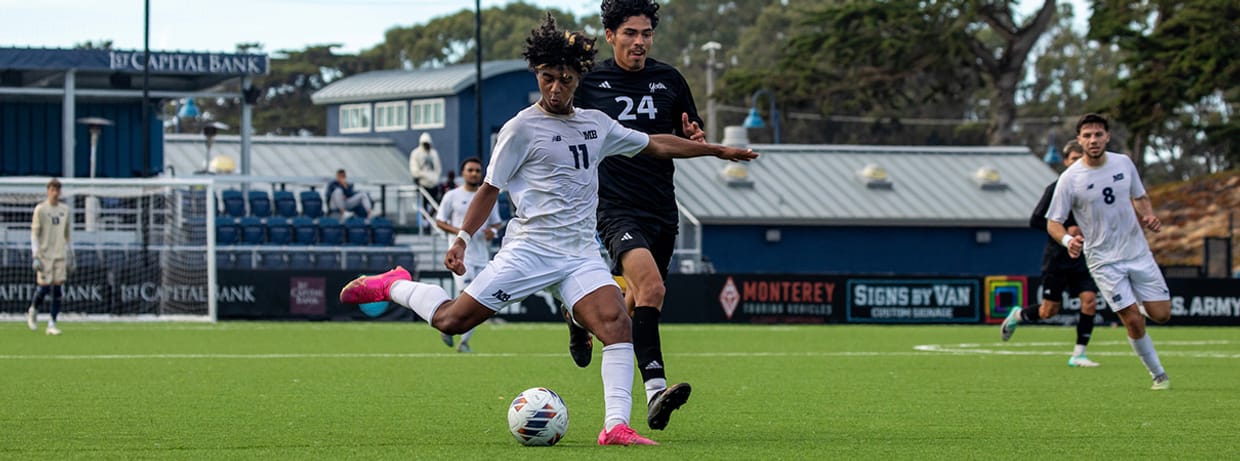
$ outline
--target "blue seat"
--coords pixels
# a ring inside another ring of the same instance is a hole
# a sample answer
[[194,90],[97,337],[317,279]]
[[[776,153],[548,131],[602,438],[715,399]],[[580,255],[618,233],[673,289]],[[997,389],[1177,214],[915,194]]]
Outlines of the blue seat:
[[250,208],[250,215],[263,218],[272,216],[272,207],[270,195],[265,191],[255,190],[251,190],[248,195],[248,199]]
[[293,240],[296,244],[311,245],[318,243],[318,230],[314,221],[308,217],[300,216],[289,220],[293,229]]
[[339,253],[316,253],[315,258],[315,269],[338,270],[341,268]]
[[206,218],[199,216],[192,216],[184,218],[183,228],[189,244],[206,245],[207,234],[210,230],[207,225]]
[[364,219],[357,217],[351,217],[344,222],[346,244],[351,245],[368,245],[370,241],[369,229]]
[[366,261],[366,257],[365,253],[349,252],[345,254],[345,262],[344,269],[349,270],[358,271],[365,270],[367,266]]
[[317,220],[320,240],[320,244],[325,245],[344,245],[344,228],[338,220],[330,217],[324,217]]
[[216,251],[216,269],[234,269],[235,259],[233,253],[228,251]]
[[394,231],[391,221],[381,217],[376,217],[371,220],[370,224],[372,236],[371,245],[389,246],[394,245]]
[[240,219],[241,237],[241,243],[247,245],[260,245],[265,243],[266,239],[264,226],[261,219],[256,217],[244,217]]
[[309,252],[303,251],[292,251],[287,254],[288,266],[290,269],[299,270],[307,270],[314,269],[314,261]]
[[259,254],[259,268],[269,270],[279,270],[286,269],[288,266],[282,251],[261,251]]
[[395,265],[393,261],[393,255],[390,253],[368,253],[366,260],[365,271],[379,273],[392,269]]
[[296,198],[292,192],[286,191],[273,191],[273,199],[275,207],[275,215],[287,218],[292,218],[298,215]]
[[414,270],[416,267],[416,257],[414,252],[405,250],[407,251],[398,251],[389,253],[392,259],[393,267],[398,265],[404,267],[409,270]]
[[282,217],[271,217],[266,220],[266,227],[268,243],[276,245],[286,245],[292,243],[293,233],[293,229],[288,220]]
[[299,193],[303,217],[304,216],[314,219],[321,218],[324,214],[324,204],[322,196],[316,191],[310,190],[306,190]]
[[231,245],[240,242],[240,228],[235,218],[229,217],[217,217],[215,223],[216,241],[217,245]]
[[223,205],[224,214],[234,217],[242,217],[246,215],[245,202],[241,191],[236,189],[226,189],[221,192],[221,201]]
[[248,270],[254,268],[254,263],[253,252],[249,250],[245,250],[243,251],[237,251],[233,252],[234,262],[233,268]]

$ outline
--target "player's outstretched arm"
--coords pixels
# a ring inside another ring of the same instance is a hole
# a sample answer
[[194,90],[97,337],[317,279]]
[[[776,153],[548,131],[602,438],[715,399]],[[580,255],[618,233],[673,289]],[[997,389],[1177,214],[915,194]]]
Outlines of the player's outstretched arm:
[[[471,236],[477,232],[488,219],[494,207],[499,195],[499,189],[484,181],[477,191],[467,211],[461,227],[461,232],[465,232]],[[457,275],[463,275],[465,271],[463,260],[466,245],[470,242],[457,237],[453,242],[451,247],[445,256],[444,266]]]
[[650,136],[650,141],[646,148],[640,151],[644,154],[664,159],[688,158],[706,156],[713,156],[723,159],[735,161],[752,160],[760,155],[749,149],[743,149],[720,145],[692,141],[669,134],[655,134]]
[[1073,258],[1079,257],[1083,248],[1083,237],[1070,235],[1062,223],[1048,218],[1047,223],[1047,232],[1053,239],[1059,242],[1068,249],[1069,256]]

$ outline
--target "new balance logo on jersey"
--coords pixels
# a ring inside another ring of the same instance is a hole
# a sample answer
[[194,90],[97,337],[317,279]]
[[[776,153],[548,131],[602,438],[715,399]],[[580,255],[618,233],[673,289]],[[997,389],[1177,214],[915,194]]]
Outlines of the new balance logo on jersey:
[[661,369],[663,368],[659,362],[657,361],[652,361],[644,367],[644,369],[649,370]]
[[506,302],[510,300],[511,294],[506,293],[502,290],[498,290],[491,295],[502,302]]
[[1120,174],[1113,175],[1113,182],[1117,182],[1122,180],[1125,178],[1124,177],[1123,173],[1118,173]]
[[1120,294],[1116,294],[1112,297],[1112,301],[1116,303],[1119,303],[1122,299],[1122,295]]
[[1094,184],[1090,184],[1085,188],[1088,190],[1092,190],[1094,188]]
[[605,88],[609,89],[612,87],[611,86],[608,81],[604,81],[597,86],[600,88]]
[[562,141],[562,137],[560,135],[556,135],[552,137],[552,142],[560,142]]
[[668,89],[663,83],[659,82],[649,83],[649,88],[651,92],[653,92],[657,90],[666,90]]
[[621,240],[622,241],[632,240],[633,238],[630,234],[626,232],[622,237]]

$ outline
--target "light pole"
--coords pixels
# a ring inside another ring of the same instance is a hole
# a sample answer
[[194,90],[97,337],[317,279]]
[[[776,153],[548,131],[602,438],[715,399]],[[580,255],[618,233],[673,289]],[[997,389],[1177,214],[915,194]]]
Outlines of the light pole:
[[751,96],[751,106],[750,111],[743,124],[745,128],[762,128],[765,126],[757,108],[757,101],[759,96],[763,94],[767,95],[770,102],[770,112],[774,133],[774,144],[781,144],[780,119],[773,92],[765,87],[754,92]]
[[[97,146],[103,127],[113,125],[111,120],[98,117],[84,117],[77,120],[79,124],[87,125],[90,133],[90,163],[89,172],[92,179],[96,177],[97,152]],[[86,230],[91,231],[95,230],[99,206],[99,198],[93,195],[87,195],[85,199],[85,207],[86,211],[85,220]]]
[[720,43],[714,41],[710,41],[702,45],[701,49],[709,53],[707,64],[706,80],[707,104],[707,121],[706,133],[708,137],[708,141],[714,143],[718,138],[716,103],[714,96],[714,73],[716,66],[716,51],[723,47]]

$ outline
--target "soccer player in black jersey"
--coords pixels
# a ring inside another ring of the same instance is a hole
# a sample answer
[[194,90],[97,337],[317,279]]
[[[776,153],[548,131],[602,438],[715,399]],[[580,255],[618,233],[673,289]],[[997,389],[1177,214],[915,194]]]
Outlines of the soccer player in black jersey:
[[[1001,325],[1001,336],[1004,341],[1009,340],[1020,322],[1034,322],[1056,316],[1060,310],[1062,293],[1066,288],[1070,296],[1080,299],[1080,309],[1077,326],[1077,341],[1068,363],[1071,367],[1098,367],[1098,363],[1091,360],[1086,356],[1086,348],[1093,333],[1097,302],[1097,287],[1087,267],[1085,258],[1073,258],[1069,256],[1067,249],[1058,242],[1048,238],[1048,242],[1045,247],[1042,265],[1042,302],[1040,306],[1033,306],[1013,310]],[[1030,227],[1037,229],[1045,229],[1047,225],[1046,215],[1058,181],[1050,183],[1030,218]],[[1085,155],[1085,148],[1075,141],[1071,141],[1064,148],[1064,166],[1070,166]],[[1070,213],[1064,224],[1071,234],[1080,236],[1080,230]]]
[[[664,284],[678,232],[679,215],[675,200],[673,177],[675,167],[671,160],[639,156],[625,159],[610,157],[600,164],[598,231],[614,263],[613,273],[623,277],[626,301],[633,319],[633,338],[637,363],[647,391],[649,428],[660,430],[665,428],[671,413],[688,401],[692,389],[687,382],[667,386],[658,328],[665,291]],[[680,72],[671,66],[648,57],[659,18],[657,13],[659,6],[654,0],[604,0],[600,8],[606,40],[613,48],[614,58],[605,60],[584,77],[574,97],[579,107],[603,111],[626,127],[651,134],[672,134],[705,143],[705,137],[689,86]],[[570,323],[570,350],[576,363],[582,367],[589,365],[591,344],[588,334]]]

